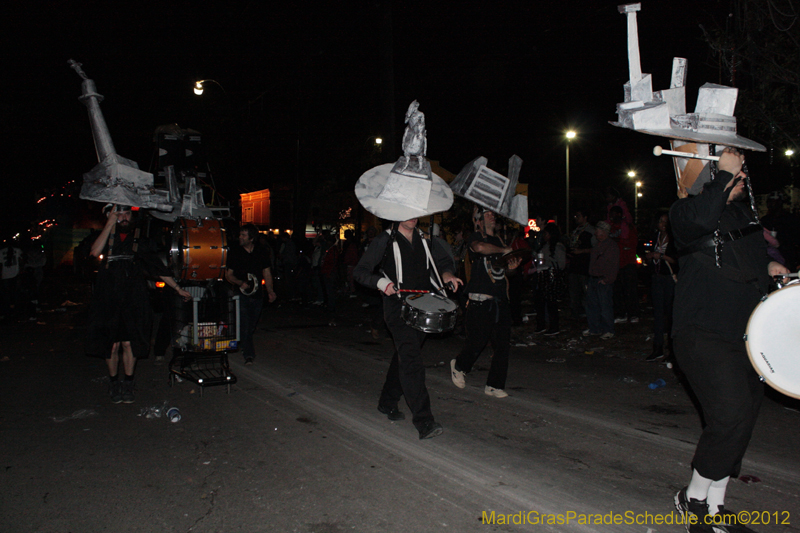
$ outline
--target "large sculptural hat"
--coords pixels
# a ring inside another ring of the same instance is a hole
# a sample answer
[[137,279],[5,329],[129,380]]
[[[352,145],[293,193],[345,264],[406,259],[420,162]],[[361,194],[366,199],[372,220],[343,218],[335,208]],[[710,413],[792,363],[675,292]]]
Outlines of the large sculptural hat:
[[427,216],[448,210],[453,204],[453,194],[450,188],[442,178],[432,172],[429,163],[425,158],[427,147],[427,141],[423,115],[419,110],[419,105],[416,100],[411,103],[405,116],[406,128],[402,143],[404,155],[395,163],[376,166],[362,174],[355,186],[355,193],[362,206],[369,212],[382,219],[393,221],[402,221]]
[[[431,173],[430,179],[400,175],[392,172],[395,164],[389,163],[374,167],[363,174],[358,180],[355,187],[355,193],[362,206],[369,212],[382,219],[393,221],[402,221],[431,215],[449,210],[453,202],[453,193],[445,181],[436,174]],[[424,179],[427,183],[421,183]]]
[[654,92],[652,76],[642,72],[638,38],[637,12],[641,10],[641,3],[617,6],[619,11],[627,17],[629,80],[624,85],[624,102],[617,104],[618,121],[610,124],[643,133],[688,142],[729,146],[748,150],[765,151],[765,146],[737,134],[734,112],[738,95],[738,88],[708,83],[699,88],[695,112],[687,113],[685,104],[687,69],[688,61],[684,58],[674,57],[669,88]]

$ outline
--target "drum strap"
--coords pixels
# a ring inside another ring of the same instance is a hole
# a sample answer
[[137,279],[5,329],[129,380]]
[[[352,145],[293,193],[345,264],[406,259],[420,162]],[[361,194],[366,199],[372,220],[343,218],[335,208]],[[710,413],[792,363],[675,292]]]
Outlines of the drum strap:
[[709,248],[715,247],[719,244],[730,242],[742,238],[758,231],[763,231],[763,227],[759,224],[751,224],[743,228],[736,229],[724,234],[710,236],[702,239],[683,248],[677,252],[678,258],[687,255]]
[[[433,260],[427,241],[421,231],[417,230],[421,239],[423,247],[426,253],[428,267],[433,270],[435,277],[431,276],[430,281],[437,291],[446,297],[446,293],[443,288],[444,285],[439,274],[435,263]],[[392,235],[392,245],[395,262],[398,286],[398,290],[400,289],[403,281],[402,263],[402,259],[399,245],[394,235]]]
[[430,279],[433,285],[442,295],[446,297],[446,293],[443,288],[444,285],[441,278],[435,263],[433,259],[428,246],[427,241],[420,231],[420,236],[427,256],[427,260],[436,277],[435,280],[432,276]]

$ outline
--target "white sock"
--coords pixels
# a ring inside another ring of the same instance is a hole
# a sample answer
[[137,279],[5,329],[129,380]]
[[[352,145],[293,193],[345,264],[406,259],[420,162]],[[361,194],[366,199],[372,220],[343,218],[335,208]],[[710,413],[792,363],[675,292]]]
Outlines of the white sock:
[[713,480],[704,477],[699,474],[697,470],[693,470],[692,478],[687,488],[686,493],[687,498],[691,498],[697,500],[702,501],[707,499],[709,490],[713,482]]
[[707,502],[708,504],[709,514],[713,515],[718,513],[720,507],[724,505],[724,501],[727,485],[730,478],[729,476],[720,480],[712,482],[708,490]]

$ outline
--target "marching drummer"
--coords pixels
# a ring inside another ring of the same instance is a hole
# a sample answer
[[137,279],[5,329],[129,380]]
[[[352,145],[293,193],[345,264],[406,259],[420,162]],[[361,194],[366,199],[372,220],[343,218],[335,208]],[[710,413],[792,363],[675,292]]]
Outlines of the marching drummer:
[[458,388],[465,388],[465,375],[469,372],[487,344],[491,342],[493,351],[490,369],[484,390],[485,394],[497,398],[504,398],[509,395],[504,391],[507,377],[510,345],[511,323],[507,274],[516,270],[521,262],[521,257],[512,257],[505,261],[492,261],[496,256],[512,252],[495,233],[497,221],[495,213],[480,206],[475,206],[473,216],[477,229],[468,239],[468,248],[472,261],[472,274],[467,287],[468,299],[465,323],[466,338],[464,347],[456,359],[451,359],[451,379]]
[[771,276],[788,274],[786,267],[769,259],[761,226],[755,222],[742,169],[744,157],[738,149],[728,147],[721,155],[715,177],[708,165],[688,191],[690,196],[677,201],[670,209],[670,220],[678,249],[681,271],[676,290],[673,324],[673,342],[676,359],[700,402],[706,424],[692,460],[693,471],[690,483],[675,496],[675,504],[685,516],[695,515],[702,521],[706,515],[721,515],[726,519],[732,513],[724,508],[726,488],[731,476],[737,476],[755,424],[764,392],[758,376],[749,362],[743,337],[749,316],[767,290]]
[[414,101],[409,107],[406,117],[407,128],[403,143],[404,155],[396,162],[376,166],[362,174],[355,186],[355,194],[362,206],[376,217],[393,222],[391,228],[374,239],[354,270],[354,279],[366,287],[379,289],[383,295],[384,318],[394,342],[395,349],[379,400],[378,410],[393,421],[402,420],[406,417],[398,408],[400,397],[404,395],[420,439],[436,437],[442,433],[442,426],[434,420],[429,394],[425,382],[425,369],[421,352],[426,333],[407,324],[402,315],[404,302],[399,298],[403,290],[443,292],[442,285],[449,285],[454,292],[463,282],[454,275],[455,267],[450,251],[446,250],[439,239],[424,240],[417,226],[418,218],[449,210],[453,202],[453,192],[441,177],[432,172],[430,163],[419,152],[419,146],[426,146],[426,132],[414,125],[423,124],[418,102]]
[[456,289],[464,283],[453,274],[455,267],[448,251],[436,240],[426,241],[416,227],[418,220],[414,219],[393,223],[391,228],[376,237],[354,270],[354,280],[370,288],[378,288],[383,294],[384,319],[392,335],[395,349],[379,400],[378,410],[392,420],[402,420],[406,417],[398,408],[399,397],[404,396],[421,439],[436,437],[442,433],[442,426],[434,420],[429,394],[425,382],[425,369],[421,351],[426,333],[407,324],[401,316],[403,303],[399,296],[403,290],[420,291],[434,289],[431,279],[435,274],[429,270],[430,258],[438,271],[444,284],[450,283]]

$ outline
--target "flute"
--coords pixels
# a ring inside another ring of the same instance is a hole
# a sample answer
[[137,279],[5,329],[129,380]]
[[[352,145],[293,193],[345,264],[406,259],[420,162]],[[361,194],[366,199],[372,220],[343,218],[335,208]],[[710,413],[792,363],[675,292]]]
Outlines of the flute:
[[694,159],[708,160],[715,161],[719,161],[720,158],[716,156],[702,156],[697,154],[678,151],[668,150],[663,149],[661,146],[655,146],[653,150],[654,155],[658,156],[665,155],[669,155],[675,157],[680,157]]

